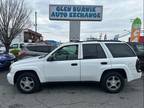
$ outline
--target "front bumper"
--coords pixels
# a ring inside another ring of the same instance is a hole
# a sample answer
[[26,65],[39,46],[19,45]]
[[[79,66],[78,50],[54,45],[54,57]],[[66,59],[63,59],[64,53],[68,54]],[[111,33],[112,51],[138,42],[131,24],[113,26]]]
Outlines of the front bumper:
[[14,85],[14,75],[12,73],[8,73],[7,75],[7,79],[10,84],[13,85]]

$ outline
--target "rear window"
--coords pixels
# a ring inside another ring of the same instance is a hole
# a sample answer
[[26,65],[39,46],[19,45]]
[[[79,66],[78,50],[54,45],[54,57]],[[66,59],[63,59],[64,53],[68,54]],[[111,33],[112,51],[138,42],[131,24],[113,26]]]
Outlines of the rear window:
[[11,48],[18,48],[18,44],[14,44],[9,47]]
[[134,52],[127,44],[121,43],[106,43],[106,45],[110,51],[113,57],[117,58],[120,57],[135,57],[136,56]]
[[24,46],[24,44],[20,44],[20,48],[23,48]]

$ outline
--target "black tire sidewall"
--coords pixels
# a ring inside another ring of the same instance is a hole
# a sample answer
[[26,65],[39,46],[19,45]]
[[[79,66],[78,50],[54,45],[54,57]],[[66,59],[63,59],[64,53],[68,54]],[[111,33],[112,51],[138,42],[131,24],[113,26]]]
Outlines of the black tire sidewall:
[[[107,92],[112,93],[120,93],[118,92],[122,91],[122,88],[123,90],[125,83],[125,79],[122,77],[123,76],[116,72],[110,72],[112,73],[107,73],[106,76],[105,74],[101,80],[101,85],[103,89]],[[111,76],[115,76],[119,77],[119,78],[121,82],[121,86],[116,90],[111,90],[107,87],[106,83],[107,79]]]
[[[35,74],[31,73],[24,73],[20,75],[17,80],[16,85],[18,90],[23,93],[27,94],[36,92],[40,90],[40,82],[38,78]],[[31,77],[33,80],[35,84],[34,83],[34,88],[32,90],[28,91],[23,90],[20,85],[20,82],[23,77]]]

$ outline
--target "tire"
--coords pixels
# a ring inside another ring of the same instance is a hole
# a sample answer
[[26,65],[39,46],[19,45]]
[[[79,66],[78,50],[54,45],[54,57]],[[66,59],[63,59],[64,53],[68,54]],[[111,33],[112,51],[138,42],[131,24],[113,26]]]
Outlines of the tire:
[[18,90],[23,93],[28,94],[36,92],[40,90],[40,86],[41,86],[39,79],[35,74],[28,72],[30,73],[27,72],[25,73],[24,73],[19,76],[18,77],[16,84]]
[[106,91],[106,92],[113,93],[119,93],[119,92],[123,90],[121,89],[123,89],[125,84],[125,80],[123,76],[116,72],[111,72],[106,74],[102,77],[101,82],[102,89]]

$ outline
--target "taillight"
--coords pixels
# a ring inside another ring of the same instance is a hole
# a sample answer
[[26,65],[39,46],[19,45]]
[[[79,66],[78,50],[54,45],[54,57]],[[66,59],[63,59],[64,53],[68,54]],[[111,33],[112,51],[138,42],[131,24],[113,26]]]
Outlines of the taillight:
[[136,68],[138,73],[142,72],[141,69],[140,65],[140,61],[141,60],[137,59],[136,64]]

